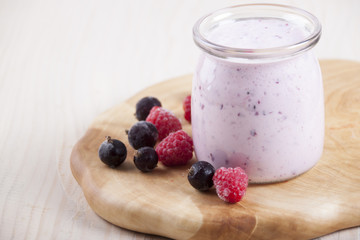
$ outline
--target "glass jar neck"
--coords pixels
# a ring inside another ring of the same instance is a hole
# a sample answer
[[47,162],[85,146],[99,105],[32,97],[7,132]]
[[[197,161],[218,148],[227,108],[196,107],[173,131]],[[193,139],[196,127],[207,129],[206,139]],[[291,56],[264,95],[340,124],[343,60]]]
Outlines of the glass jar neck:
[[[295,56],[312,48],[319,41],[321,33],[321,25],[317,18],[308,12],[298,8],[283,5],[269,4],[247,4],[245,5],[239,5],[218,10],[207,15],[199,19],[194,26],[193,31],[193,37],[195,42],[203,51],[216,57],[232,61],[251,62],[274,60],[278,60]],[[266,47],[242,47],[219,43],[209,38],[209,35],[217,28],[225,23],[232,23],[255,19],[263,20],[274,19],[284,21],[290,23],[295,27],[304,32],[304,36],[293,43],[276,46]]]

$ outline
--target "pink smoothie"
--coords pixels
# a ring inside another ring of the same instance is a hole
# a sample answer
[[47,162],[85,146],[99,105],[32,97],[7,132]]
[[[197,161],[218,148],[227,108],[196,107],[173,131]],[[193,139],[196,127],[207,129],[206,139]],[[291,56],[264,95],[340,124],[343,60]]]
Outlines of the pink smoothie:
[[[315,165],[321,156],[323,148],[324,128],[324,111],[322,78],[318,62],[312,51],[308,51],[292,57],[255,63],[249,62],[235,62],[230,60],[218,58],[207,53],[202,53],[194,76],[192,94],[192,131],[197,159],[212,163],[215,168],[240,166],[246,171],[251,182],[256,183],[282,181],[296,176],[308,170]],[[307,33],[293,23],[277,19],[266,18],[225,22],[212,29],[207,37],[209,41],[227,47],[257,49],[280,47],[297,43],[304,39]]]

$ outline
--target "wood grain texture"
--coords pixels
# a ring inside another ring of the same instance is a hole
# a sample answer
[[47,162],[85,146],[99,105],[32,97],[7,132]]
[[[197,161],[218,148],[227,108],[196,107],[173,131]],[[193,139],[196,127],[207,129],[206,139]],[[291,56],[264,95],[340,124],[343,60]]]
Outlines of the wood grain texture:
[[[346,61],[321,61],[324,81],[326,112],[326,128],[324,152],[322,158],[314,168],[297,178],[283,183],[250,186],[244,200],[237,204],[227,204],[218,198],[213,190],[207,193],[199,193],[189,185],[186,178],[188,169],[194,159],[185,167],[167,168],[161,165],[154,171],[148,174],[140,173],[131,162],[134,152],[128,144],[124,129],[129,129],[136,120],[133,115],[136,102],[142,97],[150,95],[157,96],[162,102],[164,107],[173,111],[182,121],[184,130],[191,134],[191,128],[182,116],[182,100],[191,90],[191,76],[177,78],[150,87],[140,92],[128,100],[99,115],[73,149],[71,157],[71,168],[74,176],[82,188],[89,204],[96,213],[113,224],[136,231],[180,239],[254,239],[306,239],[318,237],[342,229],[360,225],[360,164],[360,63]],[[96,151],[106,135],[123,140],[128,149],[128,157],[124,164],[116,169],[109,168],[100,162]]]

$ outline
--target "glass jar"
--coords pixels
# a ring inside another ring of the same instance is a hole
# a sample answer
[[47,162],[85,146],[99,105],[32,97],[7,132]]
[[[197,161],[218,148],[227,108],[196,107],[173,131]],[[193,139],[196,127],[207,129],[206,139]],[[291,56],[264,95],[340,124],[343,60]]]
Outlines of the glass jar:
[[197,21],[193,29],[194,42],[202,50],[194,76],[192,91],[192,130],[196,159],[210,162],[215,168],[224,167],[242,167],[248,175],[250,183],[265,183],[283,181],[302,174],[314,166],[322,155],[324,136],[324,107],[322,77],[318,61],[311,48],[319,41],[321,33],[321,25],[315,16],[303,10],[289,6],[269,4],[248,4],[221,9],[203,17]]

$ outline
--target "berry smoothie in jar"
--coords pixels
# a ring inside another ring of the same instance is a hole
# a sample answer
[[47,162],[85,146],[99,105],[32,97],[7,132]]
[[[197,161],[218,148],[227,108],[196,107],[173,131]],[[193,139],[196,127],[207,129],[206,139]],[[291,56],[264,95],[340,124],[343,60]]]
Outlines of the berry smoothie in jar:
[[192,132],[196,156],[199,161],[209,161],[215,168],[226,167],[242,167],[248,175],[250,183],[265,183],[283,181],[298,176],[313,167],[322,156],[324,136],[324,107],[322,77],[318,61],[312,50],[320,38],[321,26],[316,17],[306,11],[289,6],[266,4],[248,4],[221,9],[203,17],[195,24],[193,31],[194,41],[201,51],[192,86]]

